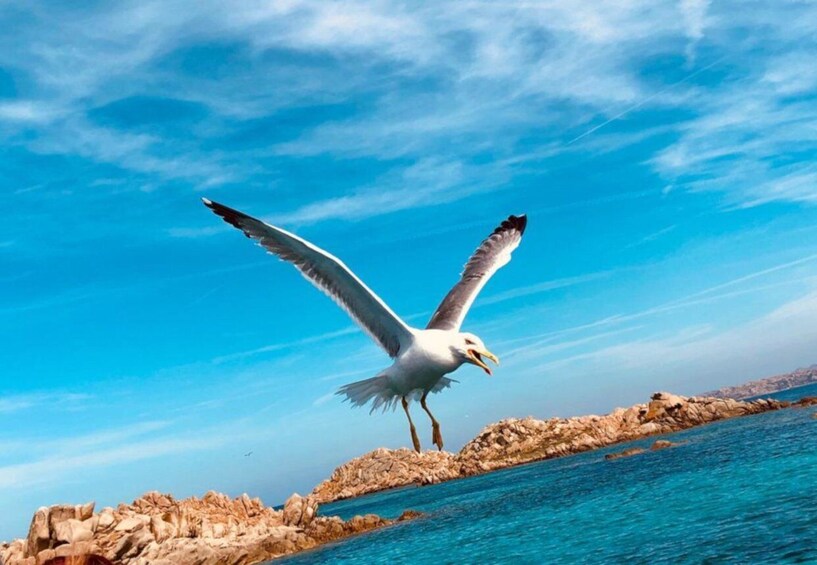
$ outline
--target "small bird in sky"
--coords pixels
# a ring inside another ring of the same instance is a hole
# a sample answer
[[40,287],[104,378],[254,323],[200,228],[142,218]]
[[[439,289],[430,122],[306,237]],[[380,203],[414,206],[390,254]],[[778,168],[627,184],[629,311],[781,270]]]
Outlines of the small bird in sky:
[[398,316],[339,259],[309,242],[289,232],[208,199],[201,199],[208,208],[279,258],[294,265],[306,278],[335,301],[394,360],[393,364],[374,377],[344,385],[337,393],[357,407],[372,402],[370,413],[378,409],[394,408],[400,403],[408,419],[413,447],[419,453],[422,448],[409,410],[409,401],[418,400],[432,422],[432,443],[440,450],[444,449],[439,423],[426,405],[428,394],[441,392],[456,381],[445,376],[467,363],[478,366],[488,374],[493,374],[485,359],[498,364],[500,360],[485,347],[481,339],[474,334],[460,331],[464,319],[479,292],[495,272],[510,261],[512,253],[519,245],[527,223],[526,215],[509,216],[480,245],[467,262],[458,283],[452,288],[435,311],[425,329],[410,327]]
[[252,455],[253,453],[253,451],[251,451],[249,452],[245,454],[244,453],[244,457],[248,457]]

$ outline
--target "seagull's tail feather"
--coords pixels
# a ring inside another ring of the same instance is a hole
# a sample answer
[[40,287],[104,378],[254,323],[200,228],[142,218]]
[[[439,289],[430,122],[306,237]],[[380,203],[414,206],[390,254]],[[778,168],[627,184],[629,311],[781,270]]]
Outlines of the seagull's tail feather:
[[[383,375],[378,376],[347,384],[341,387],[335,394],[340,395],[346,395],[344,401],[348,401],[355,407],[360,407],[372,401],[370,413],[382,408],[384,412],[389,409],[395,409],[399,403],[401,396],[394,388],[388,376]],[[432,393],[437,393],[450,386],[458,381],[443,376],[431,390]],[[405,396],[414,400],[419,399],[422,394],[422,390],[418,389],[409,393]]]
[[371,413],[381,407],[384,411],[387,409],[394,409],[397,405],[400,396],[396,393],[388,376],[384,375],[377,376],[347,384],[341,387],[336,394],[346,396],[345,401],[349,401],[354,407],[360,407],[372,401]]

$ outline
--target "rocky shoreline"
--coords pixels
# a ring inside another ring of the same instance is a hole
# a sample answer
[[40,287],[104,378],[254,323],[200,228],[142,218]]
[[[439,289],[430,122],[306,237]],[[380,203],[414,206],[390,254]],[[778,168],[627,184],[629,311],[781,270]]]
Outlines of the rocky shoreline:
[[317,516],[317,503],[314,498],[291,495],[281,511],[265,506],[258,498],[252,499],[245,494],[233,500],[223,494],[209,492],[203,497],[178,500],[169,495],[151,491],[129,505],[121,504],[117,508],[106,507],[96,514],[93,502],[82,505],[60,505],[40,508],[34,515],[27,538],[0,545],[0,565],[46,565],[68,562],[60,559],[75,556],[101,556],[113,563],[125,565],[174,565],[215,564],[248,565],[262,562],[415,517],[420,514],[408,512],[396,520],[386,520],[375,515],[357,516],[346,521],[336,517]]
[[653,395],[648,403],[617,409],[604,416],[587,416],[542,420],[531,418],[502,420],[486,427],[457,453],[429,451],[418,453],[405,448],[394,450],[381,448],[346,463],[337,468],[329,478],[314,489],[311,495],[321,503],[350,498],[402,486],[431,484],[476,475],[531,462],[579,453],[654,435],[670,433],[723,419],[749,415],[788,407],[791,403],[768,399],[740,401],[729,398],[685,397],[663,392]]
[[[215,492],[182,500],[152,491],[133,502],[95,512],[93,502],[82,505],[61,505],[40,508],[34,515],[27,538],[0,545],[0,565],[55,565],[70,556],[98,555],[116,564],[131,565],[255,564],[419,516],[417,512],[407,511],[395,521],[373,515],[357,516],[348,520],[317,515],[318,504],[410,485],[426,485],[471,476],[536,461],[584,452],[654,435],[670,433],[720,420],[797,406],[817,405],[817,398],[806,398],[794,404],[770,399],[739,401],[728,398],[684,397],[662,392],[654,394],[648,403],[617,409],[606,415],[540,420],[532,418],[508,419],[487,426],[456,454],[446,452],[378,449],[341,465],[307,497],[292,495],[280,511],[266,506],[258,499],[246,495],[233,499]],[[643,449],[631,448],[607,457],[611,460],[641,453]],[[652,446],[653,450],[673,447],[673,443],[661,439]]]

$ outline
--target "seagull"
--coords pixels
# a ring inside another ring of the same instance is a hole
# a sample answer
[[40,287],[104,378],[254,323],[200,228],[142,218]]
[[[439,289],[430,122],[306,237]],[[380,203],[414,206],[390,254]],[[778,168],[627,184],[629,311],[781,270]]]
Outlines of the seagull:
[[432,422],[432,442],[439,450],[443,450],[443,440],[438,422],[427,406],[428,393],[438,393],[457,381],[445,376],[465,364],[476,365],[490,376],[493,372],[484,360],[489,360],[498,365],[500,360],[487,349],[481,339],[472,333],[460,331],[465,317],[479,292],[496,271],[510,261],[512,253],[519,245],[527,223],[526,215],[510,215],[482,242],[467,262],[459,280],[442,301],[424,329],[410,327],[396,314],[338,258],[294,234],[216,202],[203,198],[203,203],[216,214],[282,260],[293,264],[305,278],[329,296],[393,359],[393,363],[374,377],[344,385],[336,392],[357,408],[371,402],[370,414],[379,408],[394,409],[400,403],[408,419],[413,447],[419,454],[421,446],[409,409],[410,401],[418,401]]

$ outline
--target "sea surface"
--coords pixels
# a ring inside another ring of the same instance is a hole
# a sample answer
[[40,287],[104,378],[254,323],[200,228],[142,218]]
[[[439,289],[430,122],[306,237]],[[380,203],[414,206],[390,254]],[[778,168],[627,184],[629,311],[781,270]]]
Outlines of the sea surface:
[[[321,506],[321,514],[348,518],[356,514],[374,513],[394,518],[407,508],[422,511],[428,516],[349,539],[275,562],[288,565],[327,563],[636,563],[817,563],[817,420],[814,407],[789,409],[720,422],[673,434],[652,437],[574,456],[556,459],[422,488],[410,487]],[[660,436],[682,445],[613,461],[604,461],[604,455],[631,446],[649,447]],[[817,384],[772,395],[786,400],[817,394]]]

